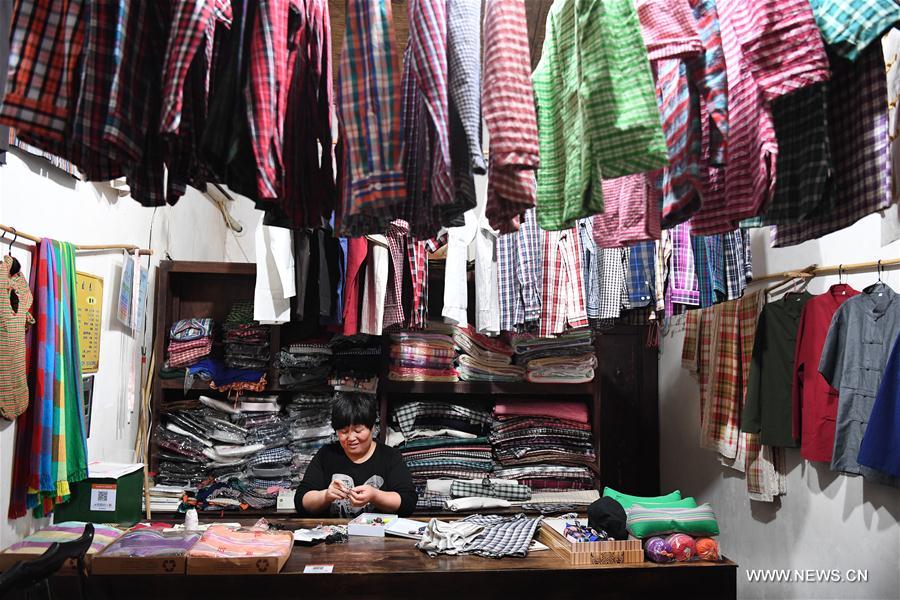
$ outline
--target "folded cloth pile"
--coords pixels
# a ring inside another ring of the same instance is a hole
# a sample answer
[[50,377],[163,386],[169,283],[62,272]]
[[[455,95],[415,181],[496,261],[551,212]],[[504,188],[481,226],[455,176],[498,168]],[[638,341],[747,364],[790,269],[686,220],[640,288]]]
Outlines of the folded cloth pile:
[[526,400],[501,400],[496,403],[490,439],[495,456],[504,468],[528,465],[555,466],[574,466],[597,470],[597,461],[586,404],[577,402],[537,402]]
[[291,488],[296,488],[302,479],[308,466],[316,452],[322,447],[336,439],[331,424],[331,415],[333,400],[332,394],[324,392],[301,392],[293,395],[286,406],[287,420],[289,424],[291,441],[288,447],[292,454],[291,469]]
[[527,465],[512,467],[499,467],[495,469],[493,475],[498,478],[509,479],[514,479],[523,485],[529,486],[535,493],[553,492],[563,490],[588,490],[594,488],[594,471],[586,466],[543,465]]
[[434,333],[426,331],[403,331],[391,334],[389,378],[394,381],[412,381],[455,382],[459,381],[459,374],[454,365],[456,354],[453,337],[448,333]]
[[493,467],[490,444],[487,436],[490,429],[491,414],[484,408],[476,406],[463,406],[442,402],[412,402],[395,406],[392,412],[392,419],[397,430],[389,436],[389,442],[400,450],[411,472],[421,498],[427,479],[440,478],[480,479],[488,475]]
[[233,557],[275,557],[282,558],[286,561],[292,551],[294,541],[292,531],[270,531],[254,527],[236,529],[221,525],[212,525],[203,533],[201,537],[188,553],[188,557],[226,558]]
[[104,550],[104,557],[140,557],[144,558],[157,557],[180,557],[185,555],[201,536],[200,532],[190,531],[161,531],[149,528],[132,530],[124,534]]
[[328,379],[331,373],[333,351],[327,342],[305,342],[291,345],[280,352],[277,363],[279,370],[279,383],[283,389],[311,391],[332,391],[328,384]]
[[585,383],[593,380],[596,363],[591,330],[587,328],[572,329],[557,337],[542,338],[527,334],[518,334],[513,336],[514,362],[526,369],[525,379],[530,382],[543,383],[563,383],[570,384]]
[[453,328],[453,339],[460,353],[457,359],[457,368],[460,379],[467,381],[515,382],[523,381],[526,371],[524,367],[511,364],[513,353],[512,347],[498,339],[488,337],[478,333],[470,326]]
[[523,514],[512,516],[488,515],[473,515],[451,523],[447,523],[434,519],[428,524],[421,540],[415,546],[433,557],[439,554],[475,554],[495,558],[501,558],[506,556],[525,557],[532,540],[540,525],[542,517],[530,518]]
[[209,318],[181,319],[172,325],[169,332],[168,357],[165,367],[171,369],[187,367],[196,363],[205,357],[209,356],[212,350],[213,321]]
[[[69,521],[48,526],[11,545],[2,552],[6,554],[27,554],[40,555],[46,552],[53,544],[73,541],[79,538],[84,532],[86,523],[79,521]],[[124,533],[124,531],[115,527],[99,524],[94,524],[94,534],[93,539],[86,553],[90,555],[95,554],[107,546]]]
[[225,349],[225,363],[227,367],[236,369],[267,370],[270,356],[269,335],[269,327],[261,325],[253,319],[253,301],[238,301],[233,304],[223,327],[223,341]]
[[234,390],[247,391],[264,391],[266,384],[266,374],[264,370],[228,368],[222,360],[214,358],[205,358],[187,368],[189,378],[198,377],[203,380],[210,382],[210,387],[222,391]]
[[380,337],[359,334],[352,336],[339,336],[331,340],[332,355],[332,371],[328,382],[336,391],[369,393],[376,394],[378,382],[378,374],[380,370],[382,350]]
[[[166,485],[158,483],[151,487],[148,491],[149,502],[151,511],[158,512],[173,512],[177,511],[184,495],[189,492],[192,496],[196,494],[197,489],[193,487],[182,485]],[[142,495],[142,512],[146,510],[146,500]]]

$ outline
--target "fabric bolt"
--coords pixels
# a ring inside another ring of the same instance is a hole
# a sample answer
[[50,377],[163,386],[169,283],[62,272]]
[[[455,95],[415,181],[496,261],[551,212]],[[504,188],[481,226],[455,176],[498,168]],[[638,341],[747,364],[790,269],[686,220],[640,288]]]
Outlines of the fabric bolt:
[[488,0],[484,8],[483,37],[484,42],[482,92],[481,103],[490,143],[487,201],[485,214],[492,228],[502,233],[509,233],[518,229],[520,216],[535,205],[537,191],[534,170],[540,166],[540,150],[534,92],[532,88],[528,31],[525,6],[516,0]]
[[553,4],[548,15],[544,47],[533,77],[537,105],[542,165],[538,173],[537,207],[540,226],[547,230],[565,229],[574,225],[575,220],[604,211],[601,178],[613,178],[654,169],[666,165],[667,151],[653,89],[652,77],[635,7],[631,1],[619,0],[585,4],[572,0]]
[[565,231],[543,231],[543,274],[541,304],[540,335],[547,336],[563,333],[567,326],[573,328],[586,326],[588,323],[585,302],[579,233],[575,228]]
[[852,0],[848,1],[824,0],[811,0],[812,8],[824,42],[843,57],[851,61],[856,60],[865,49],[876,42],[900,20],[900,7],[896,2],[889,0]]
[[826,337],[834,314],[845,301],[860,293],[844,283],[831,286],[825,293],[809,300],[804,307],[798,327],[792,382],[793,437],[801,442],[801,455],[805,460],[831,462],[834,440],[838,398],[838,393],[830,386],[819,372],[818,367]]
[[832,210],[805,220],[777,226],[772,232],[772,246],[779,247],[794,245],[810,239],[815,239],[848,226],[867,215],[890,207],[892,203],[891,184],[891,163],[888,106],[884,99],[887,95],[884,56],[881,48],[877,43],[863,52],[854,63],[831,54],[832,79],[828,86],[827,105],[828,130],[836,192]]
[[25,411],[29,402],[29,392],[26,371],[26,329],[36,321],[30,312],[33,302],[33,297],[25,277],[21,272],[11,274],[14,259],[9,254],[2,259],[0,267],[0,417],[9,420],[15,419]]
[[345,32],[339,68],[337,102],[339,118],[345,146],[346,162],[344,166],[347,189],[342,191],[340,223],[337,228],[339,234],[352,237],[364,234],[380,234],[392,219],[392,210],[404,201],[406,183],[401,168],[400,123],[401,94],[400,65],[393,33],[391,3],[385,0],[367,1],[353,0],[347,3]]
[[858,459],[860,445],[871,421],[871,413],[892,347],[900,332],[900,297],[887,285],[878,283],[843,303],[834,314],[822,351],[819,370],[827,382],[839,392],[834,448],[831,464],[832,471],[860,474],[873,482],[898,487],[900,479],[859,464]]
[[584,291],[586,315],[590,319],[598,319],[600,312],[600,284],[599,253],[594,238],[592,218],[578,220],[577,227],[581,248],[582,284]]
[[900,336],[898,336],[884,369],[883,376],[872,409],[868,425],[860,445],[858,460],[859,464],[900,479],[900,449],[897,444],[900,437],[900,377]]

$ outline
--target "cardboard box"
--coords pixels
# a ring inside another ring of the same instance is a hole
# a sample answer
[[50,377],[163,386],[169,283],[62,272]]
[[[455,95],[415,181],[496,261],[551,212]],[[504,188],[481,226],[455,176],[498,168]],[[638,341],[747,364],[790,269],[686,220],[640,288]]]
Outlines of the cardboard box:
[[[398,515],[375,513],[362,513],[348,523],[348,535],[353,536],[385,537],[385,526],[392,521],[397,519]],[[375,523],[375,519],[381,520]]]
[[186,571],[186,557],[104,557],[101,552],[93,558],[90,570],[91,575],[128,575],[132,574],[145,575],[184,575]]
[[644,561],[644,554],[641,541],[634,539],[619,541],[582,542],[572,542],[561,533],[548,524],[542,524],[539,533],[539,540],[573,565],[611,565],[640,563]]
[[290,558],[293,550],[294,540],[293,534],[289,531],[269,532],[252,531],[243,529],[236,530],[227,544],[241,548],[241,553],[251,553],[253,546],[241,538],[266,535],[271,543],[258,550],[259,554],[252,554],[248,556],[205,556],[210,553],[224,554],[220,547],[223,542],[214,537],[226,535],[224,526],[212,525],[187,555],[186,574],[191,575],[241,574],[246,575],[277,575]]
[[73,521],[82,521],[96,523],[120,523],[130,525],[137,523],[142,517],[141,506],[143,487],[143,464],[123,465],[96,462],[89,465],[89,477],[84,480],[71,484],[71,496],[68,502],[56,506],[54,510],[54,518],[56,522]]
[[277,575],[290,558],[290,553],[279,556],[243,557],[187,557],[186,570],[187,575],[216,575],[220,574],[237,575]]

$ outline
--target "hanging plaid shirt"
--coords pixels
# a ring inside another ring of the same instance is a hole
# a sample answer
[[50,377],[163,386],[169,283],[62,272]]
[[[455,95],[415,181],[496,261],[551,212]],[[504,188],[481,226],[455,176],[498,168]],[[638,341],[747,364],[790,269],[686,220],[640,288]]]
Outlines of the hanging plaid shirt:
[[540,335],[544,337],[563,333],[567,327],[582,327],[588,324],[585,301],[579,232],[573,228],[568,230],[543,232],[543,278],[541,304]]
[[345,33],[340,63],[337,104],[346,155],[345,173],[347,188],[343,193],[339,234],[346,236],[382,233],[405,198],[406,181],[401,166],[400,128],[401,106],[400,67],[393,33],[391,3],[386,0],[348,0]]
[[447,7],[448,91],[451,114],[455,113],[459,121],[458,128],[450,127],[451,145],[456,144],[465,147],[468,164],[460,165],[452,165],[454,170],[480,174],[486,173],[485,159],[482,153],[481,132],[481,0],[448,0]]
[[407,245],[414,243],[409,240],[409,227],[405,220],[394,220],[388,227],[386,234],[390,256],[390,268],[384,307],[383,330],[387,330],[392,327],[403,327],[407,323],[403,303],[404,296],[403,292],[404,280],[411,264],[408,260]]
[[668,291],[671,295],[668,303],[675,303],[699,306],[700,302],[699,288],[695,268],[695,260],[693,247],[691,243],[691,223],[682,223],[671,230],[672,240],[671,266]]
[[598,251],[594,238],[591,218],[586,218],[578,221],[577,227],[579,235],[581,248],[582,278],[586,307],[586,312],[589,319],[599,319],[600,287],[600,269]]
[[598,318],[602,324],[608,323],[611,319],[617,319],[620,315],[623,307],[627,302],[627,296],[625,280],[626,250],[621,248],[602,248],[599,253],[600,259],[600,297]]
[[835,180],[836,196],[832,210],[805,220],[777,226],[772,233],[772,245],[776,247],[790,246],[820,237],[848,226],[869,214],[888,208],[892,204],[889,123],[884,57],[880,45],[876,44],[863,52],[855,64],[833,55],[832,60],[833,76],[828,88],[828,128],[833,166],[832,173]]
[[816,21],[826,44],[841,56],[854,62],[868,46],[881,38],[883,34],[900,22],[900,5],[894,0],[810,0]]
[[501,331],[517,331],[517,324],[524,322],[524,305],[518,283],[517,269],[518,257],[518,233],[511,233],[498,236],[497,245],[497,259],[500,326]]
[[516,273],[524,310],[522,323],[516,323],[524,326],[537,322],[540,318],[541,312],[542,284],[543,280],[542,271],[543,267],[542,248],[542,232],[537,223],[535,209],[529,209],[526,213],[518,234],[517,248],[518,258]]
[[[601,177],[612,178],[662,167],[667,163],[667,151],[653,89],[652,78],[635,8],[631,0],[611,0],[601,3],[584,4],[572,0],[554,3],[547,18],[547,33],[541,58],[533,76],[538,112],[542,166],[538,173],[538,219],[542,228],[559,230],[571,227],[578,218],[602,212],[603,205]],[[614,30],[618,34],[613,36],[603,33]]]
[[606,248],[626,246],[648,240],[659,239],[661,234],[660,217],[660,197],[648,184],[643,174],[637,174],[603,181],[604,212],[593,217],[593,232],[595,241],[598,246]]
[[655,282],[655,272],[656,246],[654,242],[644,242],[628,248],[626,258],[626,287],[628,298],[628,304],[630,308],[644,307],[652,304],[654,308],[656,303]]
[[671,2],[667,0],[638,0],[636,4],[642,33],[648,53],[648,58],[652,61],[663,58],[675,58],[694,55],[702,52],[702,46],[698,33],[698,27],[687,0],[678,0]]
[[416,241],[412,239],[407,239],[407,252],[411,275],[412,289],[410,314],[408,327],[414,329],[426,328],[428,317],[428,281],[429,277],[428,254],[433,253],[445,243],[447,238],[445,236],[440,239],[433,239],[421,241]]
[[17,136],[26,142],[37,145],[58,155],[65,156],[63,151],[67,127],[72,115],[80,85],[79,68],[85,37],[87,20],[84,14],[86,3],[82,0],[33,0],[16,2],[12,19],[10,35],[9,72],[5,95],[0,112],[0,122],[16,129]]
[[536,184],[533,171],[540,165],[537,125],[532,87],[530,78],[529,41],[525,5],[518,0],[488,0],[485,8],[484,25],[484,73],[482,85],[482,104],[490,142],[488,188],[485,212],[491,226],[502,234],[518,229],[518,217],[535,204]]
[[723,256],[725,272],[726,300],[734,300],[741,297],[749,281],[745,272],[745,265],[746,255],[744,247],[744,235],[750,236],[748,232],[738,229],[733,232],[722,235],[723,243]]

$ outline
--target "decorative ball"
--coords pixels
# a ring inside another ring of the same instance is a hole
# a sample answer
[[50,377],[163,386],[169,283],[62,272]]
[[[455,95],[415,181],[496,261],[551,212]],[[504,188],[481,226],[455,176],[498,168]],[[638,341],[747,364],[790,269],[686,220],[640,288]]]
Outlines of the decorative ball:
[[718,544],[716,540],[712,538],[698,538],[695,542],[697,557],[702,560],[716,561],[720,559],[720,556]]
[[671,549],[676,561],[687,561],[694,557],[696,550],[694,539],[689,535],[681,533],[676,533],[669,536],[666,540]]
[[670,545],[663,537],[652,537],[645,542],[645,551],[647,558],[653,562],[660,563],[664,563],[671,562],[675,559]]

